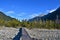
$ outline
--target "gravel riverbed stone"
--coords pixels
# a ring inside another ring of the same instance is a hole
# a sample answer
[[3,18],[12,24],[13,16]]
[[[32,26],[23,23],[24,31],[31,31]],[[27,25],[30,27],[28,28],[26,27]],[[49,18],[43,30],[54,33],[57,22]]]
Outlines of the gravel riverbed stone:
[[3,27],[0,31],[0,40],[12,40],[17,34],[19,30],[20,29],[13,28]]
[[[36,29],[38,28],[30,29],[24,28],[32,39],[33,40],[60,40],[60,30],[55,29],[51,30],[47,29]],[[9,27],[11,28],[7,27],[4,27],[0,29],[0,40],[11,40],[18,34],[19,30],[19,28],[15,28]],[[22,36],[21,39],[22,40]],[[28,35],[27,34],[27,36],[28,36]]]
[[28,29],[26,29],[28,33],[33,40],[60,40],[60,30],[55,29],[51,30],[47,29],[39,29],[35,28],[30,30]]

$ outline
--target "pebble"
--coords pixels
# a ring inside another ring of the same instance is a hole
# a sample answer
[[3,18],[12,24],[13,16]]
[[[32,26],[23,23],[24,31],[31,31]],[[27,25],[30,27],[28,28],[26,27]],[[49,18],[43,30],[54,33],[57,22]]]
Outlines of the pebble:
[[11,40],[16,36],[19,31],[19,29],[13,28],[3,27],[0,31],[0,40]]
[[44,40],[42,39],[47,40],[60,40],[60,30],[54,29],[55,30],[43,29],[35,29],[37,28],[33,29],[30,30],[26,28],[27,31],[31,38],[35,39],[36,40]]

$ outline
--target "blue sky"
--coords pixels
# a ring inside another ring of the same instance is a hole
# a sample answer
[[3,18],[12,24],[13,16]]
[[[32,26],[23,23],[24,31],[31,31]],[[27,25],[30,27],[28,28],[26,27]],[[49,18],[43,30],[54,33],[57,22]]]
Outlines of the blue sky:
[[60,5],[60,0],[0,0],[0,11],[4,12],[5,14],[14,18],[21,20],[25,19],[29,19],[39,15],[48,14],[46,13],[51,12],[57,9]]

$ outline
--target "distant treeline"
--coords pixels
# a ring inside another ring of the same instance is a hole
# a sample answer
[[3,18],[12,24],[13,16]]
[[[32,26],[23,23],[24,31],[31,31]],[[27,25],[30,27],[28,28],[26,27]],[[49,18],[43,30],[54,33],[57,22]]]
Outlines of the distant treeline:
[[50,20],[43,21],[41,20],[37,22],[38,21],[29,22],[25,20],[21,20],[23,21],[21,22],[15,19],[7,21],[5,21],[2,19],[0,19],[0,26],[13,27],[18,28],[16,27],[21,27],[34,28],[38,28],[51,29],[60,29],[60,23]]
[[60,29],[60,24],[58,20],[54,21],[50,20],[42,21],[44,20],[37,21],[29,22],[25,20],[26,21],[22,21],[22,25],[23,27],[32,28],[36,28],[49,29]]

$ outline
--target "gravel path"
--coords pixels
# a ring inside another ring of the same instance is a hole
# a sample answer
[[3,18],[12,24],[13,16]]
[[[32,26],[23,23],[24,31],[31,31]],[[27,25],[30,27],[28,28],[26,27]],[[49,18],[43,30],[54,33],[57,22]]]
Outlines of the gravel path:
[[22,29],[22,40],[32,40],[28,33],[27,32],[23,27]]

